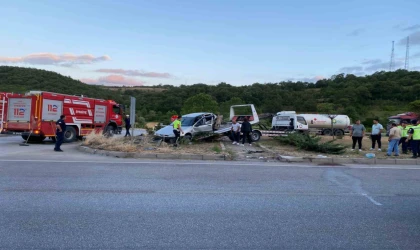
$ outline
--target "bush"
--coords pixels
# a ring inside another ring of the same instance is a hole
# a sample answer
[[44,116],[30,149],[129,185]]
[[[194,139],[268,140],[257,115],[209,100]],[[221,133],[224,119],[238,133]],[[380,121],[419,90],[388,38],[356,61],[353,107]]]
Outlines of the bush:
[[82,145],[87,146],[98,149],[109,150],[114,151],[133,152],[137,151],[137,148],[135,144],[130,140],[128,140],[122,137],[108,137],[104,136],[101,132],[97,133],[93,132],[89,134],[88,134],[82,144]]
[[334,143],[334,141],[330,141],[322,143],[320,141],[322,137],[307,135],[309,134],[303,134],[293,133],[286,136],[281,136],[274,138],[283,144],[295,146],[299,148],[304,150],[318,152],[322,153],[337,154],[341,154],[345,152],[346,146],[339,144]]

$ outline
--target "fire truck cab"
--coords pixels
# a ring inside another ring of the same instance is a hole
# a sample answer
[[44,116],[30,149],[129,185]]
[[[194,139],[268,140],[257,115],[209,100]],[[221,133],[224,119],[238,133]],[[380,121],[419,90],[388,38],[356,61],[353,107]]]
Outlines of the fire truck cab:
[[82,96],[78,96],[39,91],[31,91],[23,95],[21,94],[13,94],[8,96],[6,123],[4,129],[7,133],[16,134],[20,134],[24,140],[41,141],[48,137],[55,140],[56,122],[61,115],[65,115],[66,129],[64,136],[64,142],[72,142],[94,131],[102,131],[112,134],[117,133],[121,133],[123,120],[124,106],[119,104],[112,100],[95,99]]

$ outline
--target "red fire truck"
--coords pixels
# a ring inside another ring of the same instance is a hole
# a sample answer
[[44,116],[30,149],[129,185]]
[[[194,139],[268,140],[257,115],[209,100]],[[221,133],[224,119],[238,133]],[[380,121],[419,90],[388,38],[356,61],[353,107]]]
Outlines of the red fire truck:
[[96,99],[79,96],[70,95],[39,91],[31,91],[26,94],[14,94],[8,95],[8,101],[5,107],[7,110],[7,116],[4,128],[5,132],[13,134],[21,134],[22,138],[37,141],[41,141],[48,137],[55,140],[56,122],[63,113],[66,116],[65,121],[67,126],[64,135],[64,142],[70,142],[82,137],[94,131],[103,131],[112,134],[117,133],[121,133],[123,117],[124,106],[111,100]]

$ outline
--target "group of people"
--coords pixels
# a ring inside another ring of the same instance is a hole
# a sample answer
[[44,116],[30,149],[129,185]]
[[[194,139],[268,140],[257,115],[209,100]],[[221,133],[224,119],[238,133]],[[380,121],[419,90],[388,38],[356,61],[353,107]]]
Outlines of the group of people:
[[[250,122],[249,122],[247,118],[244,118],[242,125],[238,123],[237,123],[236,119],[232,120],[231,130],[233,142],[232,145],[237,145],[244,146],[246,139],[248,142],[250,147],[251,146],[252,146],[251,134],[252,130],[252,126]],[[243,133],[242,142],[242,144],[239,143],[240,139],[240,134]]]
[[[412,158],[416,158],[420,156],[420,121],[413,120],[411,125],[402,120],[401,124],[392,123],[390,131],[389,131],[387,156],[391,156],[393,152],[395,156],[399,156],[399,145],[401,145],[403,155],[404,154],[408,154],[410,148],[413,154]],[[350,134],[352,138],[352,151],[356,150],[355,149],[356,143],[358,144],[359,151],[362,151],[362,140],[365,135],[366,129],[362,123],[358,119],[352,127]],[[382,150],[381,136],[384,128],[376,118],[373,122],[371,136],[370,136],[372,144],[370,150],[375,150],[376,143],[378,146],[378,151]]]

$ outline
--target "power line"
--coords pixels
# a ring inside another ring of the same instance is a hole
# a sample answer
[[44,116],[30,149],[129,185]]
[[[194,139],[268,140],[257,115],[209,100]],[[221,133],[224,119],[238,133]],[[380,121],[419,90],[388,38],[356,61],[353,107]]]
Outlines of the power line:
[[409,35],[407,38],[406,51],[405,66],[405,70],[409,70]]
[[392,41],[392,48],[391,57],[389,71],[393,71],[394,69],[394,41]]

